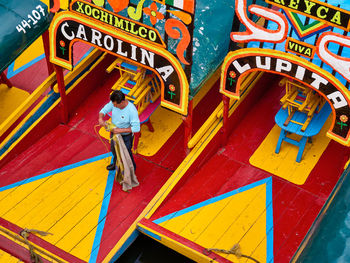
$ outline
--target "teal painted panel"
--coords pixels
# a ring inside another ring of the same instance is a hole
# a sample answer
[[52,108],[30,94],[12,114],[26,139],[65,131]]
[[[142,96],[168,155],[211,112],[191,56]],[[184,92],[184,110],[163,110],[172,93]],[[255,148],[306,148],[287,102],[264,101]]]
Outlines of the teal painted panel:
[[22,52],[48,28],[51,20],[51,17],[48,12],[48,7],[39,0],[0,0],[0,19],[1,23],[0,30],[0,72],[4,71]]
[[334,198],[327,210],[323,211],[325,213],[323,219],[319,218],[320,223],[315,228],[310,240],[306,245],[304,250],[301,253],[296,262],[310,263],[319,262],[317,263],[326,262],[350,262],[350,242],[349,244],[350,236],[350,168],[349,166],[343,174],[333,192]]

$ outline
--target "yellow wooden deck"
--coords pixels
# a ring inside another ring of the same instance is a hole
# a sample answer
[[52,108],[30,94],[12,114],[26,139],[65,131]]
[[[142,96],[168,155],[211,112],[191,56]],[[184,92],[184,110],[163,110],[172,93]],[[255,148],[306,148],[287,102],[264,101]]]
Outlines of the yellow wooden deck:
[[9,88],[4,84],[0,84],[0,124],[10,116],[13,111],[28,97],[29,97],[29,93],[23,90],[19,89],[15,87]]
[[[107,154],[71,165],[7,186],[0,188],[0,216],[9,221],[22,228],[35,229],[51,233],[52,234],[41,238],[79,258],[86,261],[98,254],[93,245],[97,240],[97,246],[100,230],[98,228],[99,217],[104,218],[106,212],[106,207],[103,208],[103,203],[108,202],[113,184],[114,175],[105,170],[105,166],[110,162],[110,158]],[[0,256],[1,262],[13,262],[10,255],[0,250]]]
[[296,157],[298,153],[298,147],[283,141],[281,148],[280,153],[276,155],[275,150],[281,129],[276,124],[259,147],[250,158],[250,163],[254,166],[269,172],[293,183],[300,185],[304,184],[310,173],[323,153],[330,141],[330,139],[325,135],[330,125],[332,120],[330,116],[321,130],[319,134],[313,137],[313,143],[307,143],[300,163],[296,162]]
[[[260,262],[269,262],[272,257],[273,246],[272,239],[273,235],[272,214],[272,178],[267,178],[262,180],[235,190],[216,197],[153,221],[155,223],[174,233],[207,249],[219,249],[230,250],[235,244],[239,245],[242,254],[252,257]],[[215,252],[219,254],[223,257],[233,262],[247,262],[247,258],[225,253]],[[178,246],[178,252],[188,256],[190,248],[183,246]]]

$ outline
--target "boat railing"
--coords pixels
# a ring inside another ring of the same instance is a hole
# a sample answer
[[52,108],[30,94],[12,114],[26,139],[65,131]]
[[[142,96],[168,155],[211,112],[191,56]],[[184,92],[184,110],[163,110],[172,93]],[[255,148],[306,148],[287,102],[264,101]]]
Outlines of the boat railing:
[[[223,111],[224,107],[222,102],[221,102],[206,121],[199,129],[196,133],[191,139],[188,143],[188,148],[191,149],[195,147],[201,140],[206,140],[210,133],[218,126],[222,127]],[[241,84],[241,95],[240,100],[230,99],[229,108],[229,117],[233,113],[240,103],[254,86],[257,81],[261,78],[263,72],[259,71],[255,71],[243,77]]]
[[[30,129],[28,128],[19,136],[14,136],[20,132],[20,130],[38,110],[42,104],[46,101],[50,93],[48,91],[52,86],[55,93],[59,92],[57,87],[56,78],[56,73],[54,72],[37,88],[32,93],[4,122],[0,124],[0,136],[6,136],[0,144],[0,161],[17,145],[21,138],[25,136]],[[94,64],[94,62],[100,55],[100,62],[105,55],[104,53],[101,57],[102,52],[95,48],[90,54],[83,59],[76,66],[73,71],[68,72],[64,77],[64,82],[66,87],[71,87],[77,83],[77,78],[82,79],[81,75],[86,74],[92,69],[88,65]],[[33,107],[28,114],[27,111],[32,107]],[[30,125],[36,125],[36,120],[35,122]],[[46,92],[47,96],[43,96]],[[96,61],[95,64],[100,63]],[[68,89],[66,93],[69,93]],[[42,113],[43,116],[45,113]],[[39,121],[40,117],[38,117]]]

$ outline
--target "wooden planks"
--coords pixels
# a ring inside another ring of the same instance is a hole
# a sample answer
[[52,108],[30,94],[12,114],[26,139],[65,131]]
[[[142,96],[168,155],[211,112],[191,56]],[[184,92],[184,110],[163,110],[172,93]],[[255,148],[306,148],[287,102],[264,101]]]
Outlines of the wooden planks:
[[105,171],[105,166],[108,160],[102,159],[84,165],[65,170],[60,169],[53,173],[44,174],[36,180],[24,182],[14,187],[0,192],[0,212],[2,217],[22,227],[37,229],[52,233],[43,239],[74,255],[85,260],[89,259],[91,251],[102,203],[105,198],[105,191],[108,172],[104,175],[99,171]]

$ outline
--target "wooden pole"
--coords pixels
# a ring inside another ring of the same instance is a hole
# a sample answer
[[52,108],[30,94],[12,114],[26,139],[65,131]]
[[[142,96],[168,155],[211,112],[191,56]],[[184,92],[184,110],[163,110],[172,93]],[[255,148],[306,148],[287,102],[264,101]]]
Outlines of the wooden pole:
[[42,35],[43,44],[45,55],[46,62],[48,71],[48,74],[51,75],[54,71],[54,69],[52,63],[50,61],[49,57],[50,57],[49,40],[49,33],[47,29]]
[[223,98],[223,107],[224,105],[223,112],[223,125],[222,142],[223,146],[226,145],[228,137],[228,126],[229,108],[230,100],[228,96],[223,95],[222,100]]
[[192,136],[192,125],[193,107],[193,100],[190,100],[188,106],[188,113],[187,117],[184,117],[184,122],[185,132],[184,145],[184,149],[187,155],[189,152],[188,143],[190,140]]
[[54,68],[56,72],[57,83],[59,92],[61,97],[60,108],[61,106],[61,119],[62,123],[67,124],[69,120],[68,109],[68,104],[65,87],[64,79],[63,70],[60,66],[54,65]]

